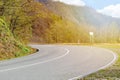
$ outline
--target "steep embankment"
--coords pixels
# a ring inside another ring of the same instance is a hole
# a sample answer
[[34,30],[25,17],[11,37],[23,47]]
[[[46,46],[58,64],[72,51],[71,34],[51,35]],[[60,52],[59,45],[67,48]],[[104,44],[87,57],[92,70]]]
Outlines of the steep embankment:
[[0,60],[13,58],[16,57],[17,57],[28,54],[29,53],[33,51],[28,47],[24,45],[15,39],[13,35],[9,29],[7,25],[4,20],[0,19]]
[[0,3],[0,60],[13,58],[23,56],[31,53],[35,50],[29,47],[25,44],[29,39],[31,35],[31,24],[30,20],[31,22],[31,17],[27,12],[27,10],[30,10],[31,12],[30,6],[29,9],[25,10],[24,6],[28,5],[32,2],[29,2],[25,1],[25,0],[21,2],[21,0],[11,0],[13,1],[9,0],[5,1],[6,0],[1,0]]

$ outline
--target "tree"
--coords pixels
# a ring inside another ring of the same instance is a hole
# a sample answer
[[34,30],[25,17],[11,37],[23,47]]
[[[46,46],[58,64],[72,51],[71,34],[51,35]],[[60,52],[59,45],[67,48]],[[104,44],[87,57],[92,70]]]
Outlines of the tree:
[[24,45],[20,42],[15,39],[8,26],[5,20],[0,18],[0,61],[2,59],[6,59],[21,56],[19,55],[24,55],[29,53],[33,50],[32,49]]
[[83,25],[82,27],[78,25],[77,25],[72,22],[68,20],[64,20],[59,18],[59,19],[55,21],[55,23],[50,26],[51,27],[47,29],[45,34],[46,38],[45,38],[47,43],[77,43],[79,39],[80,42],[87,42],[88,40],[88,34],[84,28],[83,29]]
[[108,34],[107,32],[107,41],[110,42],[117,42],[119,37],[119,29],[118,25],[114,22],[112,22],[109,26],[107,30]]
[[9,25],[9,27],[15,38],[20,40],[21,42],[25,42],[25,43],[30,39],[31,35],[31,27],[32,23],[31,25],[32,19],[31,21],[31,16],[26,13],[24,7],[24,5],[28,4],[29,2],[30,4],[30,0],[1,0],[0,3],[1,3],[0,6],[0,16],[4,16],[6,18],[7,22]]

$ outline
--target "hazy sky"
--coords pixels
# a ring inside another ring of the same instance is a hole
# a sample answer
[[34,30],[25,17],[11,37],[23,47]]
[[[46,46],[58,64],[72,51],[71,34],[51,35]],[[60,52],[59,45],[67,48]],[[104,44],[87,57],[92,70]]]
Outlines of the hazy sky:
[[114,17],[120,18],[120,0],[53,0],[56,1],[60,1],[70,5],[84,6],[89,6],[95,9],[97,10],[95,11],[98,11],[100,13]]
[[112,5],[120,4],[120,0],[81,0],[84,1],[86,5],[90,6],[96,9],[101,9],[107,6]]

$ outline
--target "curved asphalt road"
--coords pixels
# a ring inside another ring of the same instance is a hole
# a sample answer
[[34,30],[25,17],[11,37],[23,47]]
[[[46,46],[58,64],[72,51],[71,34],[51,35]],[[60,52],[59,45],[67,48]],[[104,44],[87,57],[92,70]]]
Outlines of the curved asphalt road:
[[80,77],[82,77],[88,74],[92,73],[96,71],[107,67],[115,61],[116,57],[116,55],[112,52],[108,50],[100,48],[91,47],[79,46],[64,46],[46,45],[31,45],[34,47],[40,49],[40,51],[34,54],[28,56],[15,59],[12,59],[8,61],[1,61],[0,64],[0,80],[75,80]]

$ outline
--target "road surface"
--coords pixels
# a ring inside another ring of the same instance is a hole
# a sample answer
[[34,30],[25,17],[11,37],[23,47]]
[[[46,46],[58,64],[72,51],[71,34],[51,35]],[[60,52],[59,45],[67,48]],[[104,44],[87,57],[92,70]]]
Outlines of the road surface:
[[91,47],[83,46],[68,46],[44,45],[33,45],[31,46],[39,49],[39,52],[36,53],[31,55],[15,59],[14,59],[3,61],[0,62],[0,80],[76,80],[76,79],[84,76],[94,72],[101,69],[105,68],[112,64],[116,59],[116,55],[112,52],[108,50],[100,48]]

